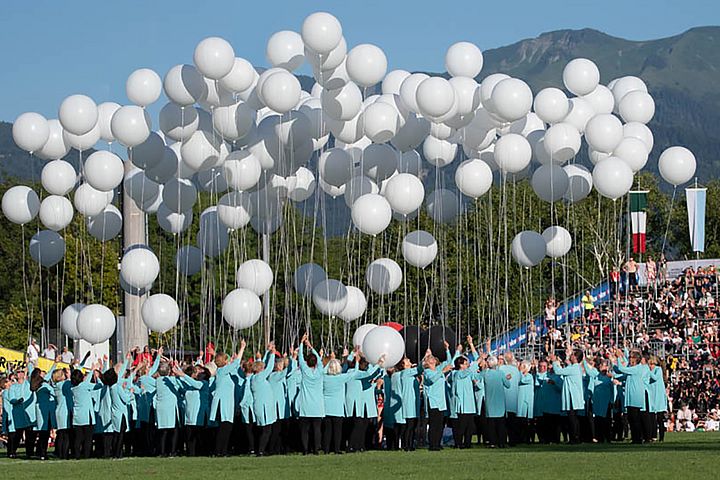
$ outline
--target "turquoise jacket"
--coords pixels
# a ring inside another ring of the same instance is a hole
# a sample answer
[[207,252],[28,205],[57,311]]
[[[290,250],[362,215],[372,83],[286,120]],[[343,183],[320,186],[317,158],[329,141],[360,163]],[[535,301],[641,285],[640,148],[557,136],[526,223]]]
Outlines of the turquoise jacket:
[[322,386],[323,392],[323,400],[326,417],[345,417],[345,396],[346,386],[348,382],[356,378],[360,373],[364,373],[359,370],[359,363],[356,362],[355,368],[345,373],[341,373],[334,375],[324,373]]
[[517,416],[523,418],[534,418],[534,377],[529,373],[523,374],[525,375],[519,374],[517,405]]
[[11,404],[9,400],[9,389],[4,389],[1,394],[0,400],[2,403],[2,419],[1,432],[6,434],[15,432],[14,426],[11,420],[11,416],[9,413],[11,409]]
[[268,351],[265,355],[264,361],[265,367],[263,371],[253,375],[250,382],[253,398],[253,409],[256,424],[260,426],[265,426],[273,424],[277,419],[273,390],[268,380],[273,369],[274,361],[274,356],[272,352]]
[[[369,365],[367,370],[359,373],[346,384],[345,407],[345,412],[347,417],[370,418],[377,418],[378,414],[374,380],[383,373],[377,365]],[[348,356],[348,361],[352,358]]]
[[287,393],[287,368],[277,371],[273,371],[269,376],[268,380],[272,388],[275,402],[276,413],[278,420],[283,420],[290,417],[290,405]]
[[564,382],[564,378],[553,372],[548,372],[546,383],[548,387],[546,391],[547,395],[544,412],[545,414],[558,415],[562,414],[563,390]]
[[628,366],[623,364],[624,360],[620,359],[614,367],[615,371],[626,374],[624,406],[640,408],[642,411],[646,411],[645,401],[650,379],[650,371],[646,364],[638,364],[634,366]]
[[[11,386],[9,390],[8,398],[11,406],[10,411],[10,417],[15,430],[20,430],[32,427],[34,428],[36,424],[36,394],[30,390],[29,371],[26,380],[22,383],[16,383]],[[29,370],[32,371],[31,364]]]
[[72,422],[73,426],[84,426],[93,425],[95,420],[95,410],[93,404],[93,393],[103,388],[103,385],[99,383],[92,383],[93,371],[89,370],[86,375],[84,381],[77,385],[71,387],[72,397]]
[[320,418],[325,416],[325,405],[323,389],[324,381],[324,372],[322,368],[322,363],[320,355],[313,349],[312,354],[316,357],[317,361],[316,367],[310,368],[304,358],[304,345],[300,345],[298,355],[298,362],[301,373],[301,380],[297,400],[298,413],[300,417]]
[[[236,407],[235,396],[236,383],[233,376],[239,373],[240,367],[240,359],[236,358],[235,360],[217,369],[212,384],[212,401],[210,407],[210,414],[209,419],[212,421],[233,422]],[[243,371],[242,376],[245,376]]]
[[139,422],[150,423],[151,412],[154,408],[154,400],[156,389],[156,383],[153,376],[158,370],[161,359],[161,355],[157,354],[153,364],[146,374],[139,378],[139,387],[135,394],[136,398],[137,420]]
[[667,412],[668,408],[668,402],[662,368],[656,365],[654,368],[650,370],[649,387],[650,411],[654,413]]
[[55,417],[57,424],[57,429],[67,429],[72,428],[70,414],[73,410],[72,383],[68,380],[63,380],[63,381],[53,384],[54,394],[56,400],[55,409]]
[[449,374],[450,392],[450,417],[455,418],[460,414],[477,414],[477,407],[474,390],[473,382],[478,379],[482,379],[482,375],[478,371],[478,367],[476,362],[472,362],[466,370],[454,370]]
[[162,429],[175,428],[178,424],[178,419],[180,418],[179,405],[179,401],[181,386],[179,381],[176,377],[166,376],[160,376],[150,382],[151,386],[154,382],[155,392],[154,404],[156,425],[158,429]]
[[550,394],[548,390],[553,386],[547,382],[548,376],[548,372],[536,372],[534,375],[534,417],[541,417],[544,413],[545,405]]
[[561,367],[559,361],[553,362],[553,372],[563,378],[562,389],[562,410],[566,412],[572,410],[584,410],[585,406],[585,399],[583,385],[583,372],[580,364],[571,364],[565,367]]
[[291,357],[286,380],[286,384],[288,400],[290,407],[292,417],[298,417],[297,399],[299,392],[302,375],[297,360]]
[[615,392],[615,386],[612,377],[603,374],[592,377],[593,385],[592,412],[595,417],[607,418],[608,414],[612,417],[612,406],[614,402]]
[[122,432],[122,422],[125,420],[126,431],[130,430],[131,426],[128,407],[134,396],[130,389],[132,385],[129,380],[121,378],[115,384],[110,387],[110,396],[112,403],[112,428],[114,432]]
[[57,422],[55,413],[56,409],[56,402],[54,389],[50,381],[56,365],[54,363],[44,377],[44,381],[35,393],[36,397],[36,425],[35,430],[40,431],[47,431],[53,428],[57,428]]
[[519,385],[520,373],[516,365],[502,365],[497,368],[504,375],[510,374],[512,376],[508,381],[510,386],[504,390],[506,411],[510,413],[517,413],[518,405]]
[[400,413],[403,419],[411,419],[418,418],[420,413],[420,383],[417,376],[422,374],[423,370],[422,363],[418,366],[406,369],[397,372],[392,376],[399,375],[400,391]]
[[246,424],[253,423],[254,419],[253,406],[254,401],[250,385],[253,375],[249,373],[240,384],[241,392],[239,407],[240,409],[241,421]]
[[511,388],[511,384],[504,373],[498,369],[489,369],[483,370],[480,374],[483,380],[485,388],[485,412],[487,418],[499,418],[504,417],[506,413],[505,396],[505,390]]
[[183,387],[185,404],[184,413],[184,424],[188,426],[206,426],[208,422],[210,406],[210,389],[208,380],[198,380],[186,375],[179,377]]
[[401,382],[400,373],[396,371],[391,374],[384,372],[383,377],[383,387],[384,401],[382,415],[383,425],[393,429],[396,424],[405,424],[406,422],[402,414]]
[[448,349],[446,352],[446,360],[437,366],[435,370],[427,369],[423,370],[424,390],[425,404],[426,410],[435,409],[446,413],[448,409],[447,393],[446,391],[447,385],[445,374],[441,371],[453,361],[454,357],[451,357],[451,353]]

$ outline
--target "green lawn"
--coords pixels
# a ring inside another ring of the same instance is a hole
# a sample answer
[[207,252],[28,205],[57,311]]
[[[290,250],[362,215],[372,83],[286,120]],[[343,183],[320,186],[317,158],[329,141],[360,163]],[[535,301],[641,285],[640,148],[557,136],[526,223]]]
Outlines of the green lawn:
[[52,461],[44,462],[0,459],[0,479],[21,479],[94,478],[104,480],[114,479],[159,478],[174,480],[182,478],[201,478],[213,480],[223,478],[247,479],[302,480],[383,478],[406,479],[435,479],[439,480],[524,478],[528,480],[545,479],[617,479],[632,478],[638,480],[649,478],[720,478],[720,433],[669,433],[665,443],[642,446],[626,444],[566,446],[531,446],[500,450],[477,448],[462,451],[446,450],[436,453],[423,450],[414,452],[369,452],[360,454],[307,457],[297,455],[259,458],[250,457],[149,459],[133,458],[120,460]]

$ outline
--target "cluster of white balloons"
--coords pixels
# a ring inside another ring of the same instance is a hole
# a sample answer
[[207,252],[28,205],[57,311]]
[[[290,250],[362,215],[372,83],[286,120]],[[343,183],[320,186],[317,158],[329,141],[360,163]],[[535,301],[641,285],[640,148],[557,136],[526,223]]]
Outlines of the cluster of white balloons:
[[81,303],[75,303],[66,307],[61,314],[60,325],[62,332],[69,337],[75,340],[84,340],[92,344],[96,344],[108,341],[115,331],[116,325],[116,318],[112,311],[107,307],[103,305],[97,304],[86,305]]
[[378,363],[382,360],[384,365],[389,368],[395,366],[405,355],[405,343],[401,334],[396,330],[388,326],[380,326],[373,324],[363,324],[357,328],[352,338],[354,346],[360,348],[367,360],[372,363]]

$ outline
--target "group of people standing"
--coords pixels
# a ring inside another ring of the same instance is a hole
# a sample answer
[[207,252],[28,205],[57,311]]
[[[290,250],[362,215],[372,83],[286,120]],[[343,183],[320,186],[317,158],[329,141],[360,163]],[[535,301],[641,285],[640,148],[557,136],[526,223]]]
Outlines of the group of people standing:
[[85,369],[50,369],[47,373],[31,365],[0,381],[2,392],[2,428],[9,435],[8,454],[13,459],[23,438],[28,457],[46,458],[51,430],[55,432],[55,456],[59,458],[120,457],[124,455],[153,456],[254,454],[259,456],[297,451],[307,454],[357,452],[372,448],[411,450],[425,444],[434,452],[443,448],[445,430],[451,428],[455,448],[470,448],[474,439],[490,448],[524,443],[599,442],[621,439],[623,426],[629,423],[633,444],[664,438],[662,415],[668,409],[662,369],[655,358],[636,352],[614,350],[596,358],[584,358],[583,351],[568,349],[562,361],[552,354],[541,360],[517,362],[510,352],[495,357],[488,348],[478,353],[470,336],[451,353],[448,347],[440,359],[428,350],[416,366],[407,357],[390,367],[382,356],[376,364],[369,363],[358,348],[337,358],[335,354],[324,355],[313,348],[305,334],[299,347],[281,355],[271,342],[264,355],[244,359],[245,341],[235,354],[216,353],[211,361],[182,364],[164,357],[160,348],[154,359],[134,362],[132,353],[115,365],[100,361]]

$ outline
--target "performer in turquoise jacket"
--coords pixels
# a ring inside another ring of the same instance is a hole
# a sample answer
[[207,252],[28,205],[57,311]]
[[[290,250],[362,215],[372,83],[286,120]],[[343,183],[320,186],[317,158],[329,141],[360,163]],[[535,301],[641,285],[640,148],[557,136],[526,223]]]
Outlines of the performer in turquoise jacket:
[[347,383],[355,378],[361,373],[359,369],[359,363],[356,361],[355,368],[345,373],[342,372],[342,366],[339,360],[335,359],[331,359],[325,367],[323,381],[323,400],[325,412],[325,416],[323,419],[322,447],[326,454],[330,452],[332,446],[332,451],[337,454],[341,453],[343,421],[345,417],[345,391]]
[[563,378],[562,389],[562,411],[567,414],[569,427],[570,443],[575,444],[579,444],[581,440],[580,433],[579,412],[583,411],[585,407],[585,398],[583,386],[583,372],[580,363],[583,359],[582,351],[569,349],[566,352],[566,366],[562,367],[553,354],[549,356],[553,362],[553,372]]
[[606,442],[608,443],[612,441],[612,433],[611,429],[613,408],[615,393],[615,387],[609,365],[608,361],[604,359],[598,362],[597,375],[591,375],[593,384],[592,397],[592,411],[595,428],[595,439],[599,442]]
[[650,441],[652,434],[647,413],[649,409],[648,400],[648,390],[650,379],[650,370],[647,365],[642,363],[641,355],[636,351],[630,352],[629,363],[625,358],[623,352],[618,349],[610,358],[613,363],[615,371],[626,375],[625,388],[625,405],[628,416],[628,421],[631,432],[632,443],[637,444]]
[[12,384],[8,393],[8,398],[10,405],[9,413],[11,422],[14,429],[13,435],[16,440],[15,444],[19,445],[21,439],[24,435],[26,439],[30,437],[30,450],[26,452],[29,459],[34,455],[34,445],[35,437],[34,430],[36,423],[36,395],[31,389],[28,377],[32,375],[33,369],[33,365],[28,363],[27,371],[19,369],[16,373],[16,383]]
[[393,451],[398,449],[400,445],[400,440],[405,430],[405,420],[402,415],[401,380],[400,376],[395,367],[384,370],[382,378],[383,386],[383,408],[381,413],[383,425],[383,432],[385,439],[387,449]]
[[99,364],[92,368],[85,374],[80,370],[76,369],[72,371],[70,380],[72,385],[71,389],[72,395],[72,419],[74,439],[73,443],[75,459],[90,458],[92,449],[92,443],[93,425],[95,418],[95,410],[93,404],[93,392],[100,390],[104,386],[98,382],[92,383],[93,379],[97,380],[101,374],[95,367],[100,368]]
[[135,392],[135,401],[136,405],[138,430],[137,435],[139,438],[139,451],[144,455],[153,456],[157,451],[156,444],[155,395],[156,391],[155,382],[153,377],[159,368],[163,353],[163,349],[161,346],[157,351],[152,366],[145,363],[141,365],[138,371],[139,375]]
[[519,441],[527,444],[531,443],[530,421],[534,418],[534,378],[530,372],[531,366],[529,361],[521,361],[519,368],[519,375],[517,405],[517,418],[519,430],[518,433]]
[[498,370],[506,377],[510,374],[509,383],[509,388],[504,389],[505,398],[506,420],[506,426],[509,444],[514,445],[522,441],[520,433],[523,427],[524,422],[518,419],[518,400],[520,373],[513,353],[507,350],[502,357],[498,357],[499,363]]
[[392,382],[394,387],[395,383],[399,383],[399,415],[395,415],[399,424],[404,425],[402,429],[401,436],[402,448],[406,451],[414,451],[417,426],[420,413],[420,383],[418,378],[423,372],[423,368],[422,364],[414,366],[406,356],[401,361],[395,371]]
[[185,440],[188,456],[197,456],[199,452],[198,447],[198,443],[201,435],[208,423],[210,406],[209,373],[205,367],[200,365],[196,365],[187,367],[185,374],[179,377],[182,384],[185,398],[185,414],[184,418],[185,430]]
[[273,391],[268,379],[273,370],[275,351],[274,343],[268,344],[268,349],[262,362],[257,361],[253,363],[253,374],[250,382],[253,398],[253,412],[255,416],[255,421],[260,431],[259,437],[255,443],[257,448],[256,453],[257,456],[265,456],[267,448],[272,430],[272,425],[277,419]]
[[[472,432],[472,428],[474,421],[474,417],[477,413],[477,408],[474,391],[473,380],[482,379],[482,375],[478,371],[478,363],[474,360],[471,364],[465,356],[459,356],[454,363],[455,369],[450,373],[449,378],[451,396],[450,401],[451,407],[450,412],[450,416],[453,421],[453,435],[456,448],[462,449],[471,447]],[[459,349],[463,348],[460,344]]]
[[346,384],[345,409],[346,415],[352,418],[352,426],[348,443],[348,452],[365,451],[365,441],[367,429],[378,416],[376,397],[375,398],[376,381],[382,374],[381,367],[369,364],[360,351],[356,357],[353,352],[347,357],[348,367],[354,367],[359,362],[358,368],[361,372]]
[[159,454],[164,457],[175,455],[177,448],[177,443],[179,438],[178,425],[178,421],[180,417],[179,406],[179,401],[181,386],[179,380],[171,375],[172,368],[169,362],[161,362],[158,371],[158,375],[156,379],[151,378],[147,385],[155,385],[155,392],[154,407],[156,415],[156,423],[159,435]]
[[62,459],[69,459],[70,445],[71,439],[70,430],[72,426],[70,415],[73,409],[72,398],[71,383],[68,378],[68,372],[65,368],[53,371],[52,380],[52,384],[55,400],[55,418],[57,425],[55,444],[55,457]]
[[[312,453],[316,455],[322,446],[321,431],[321,420],[325,415],[323,390],[324,374],[320,356],[310,343],[307,332],[301,340],[298,355],[298,362],[302,376],[297,401],[301,432],[301,441],[304,454]],[[309,436],[311,428],[313,433],[313,445],[310,449]],[[306,347],[313,355],[306,359],[304,351]]]
[[444,417],[448,410],[447,406],[446,389],[447,384],[445,374],[453,368],[451,364],[454,360],[451,356],[449,349],[449,345],[445,341],[446,353],[446,360],[440,363],[429,348],[426,352],[422,362],[423,368],[423,375],[425,403],[428,420],[428,442],[430,451],[438,451],[442,449],[441,445],[444,421]]
[[12,407],[9,398],[9,392],[11,387],[12,387],[15,375],[11,374],[6,377],[0,379],[0,402],[2,402],[2,422],[0,432],[4,433],[8,438],[7,445],[7,454],[10,459],[16,458],[17,445],[15,443],[17,439],[15,433],[14,427],[10,413]]
[[235,411],[238,406],[235,400],[236,396],[236,379],[240,376],[244,377],[244,372],[241,368],[241,361],[246,345],[246,340],[242,339],[238,353],[228,360],[227,354],[220,352],[215,355],[215,363],[218,368],[212,382],[212,399],[209,419],[218,425],[218,430],[215,439],[215,454],[219,456],[227,456],[229,452],[229,447],[233,426]]
[[665,430],[665,415],[668,409],[668,401],[664,379],[664,374],[663,369],[659,366],[657,357],[652,356],[649,361],[650,377],[649,390],[651,419],[653,420],[652,425],[652,438],[660,441],[664,441]]
[[511,373],[503,374],[498,367],[498,358],[491,356],[481,362],[482,369],[481,376],[483,380],[485,388],[485,401],[487,421],[487,436],[490,447],[504,447],[506,443],[506,439],[507,435],[505,421],[506,407],[505,403],[506,399],[504,390],[511,388],[510,377],[511,379]]
[[274,370],[270,375],[268,380],[273,391],[277,421],[273,425],[271,431],[271,435],[268,447],[269,452],[273,454],[281,454],[286,452],[286,446],[284,441],[288,436],[288,420],[290,417],[290,405],[287,392],[287,381],[289,362],[286,356],[276,356],[273,366]]
[[35,452],[40,460],[47,460],[47,451],[51,428],[52,429],[56,428],[57,424],[55,416],[56,402],[53,388],[50,382],[56,366],[55,362],[49,371],[45,372],[39,369],[34,369],[30,379],[30,389],[34,392],[36,399],[36,424],[34,428],[34,435],[38,438],[34,443],[32,437],[26,439],[26,451],[30,450],[29,457],[32,452],[32,444],[35,443]]

